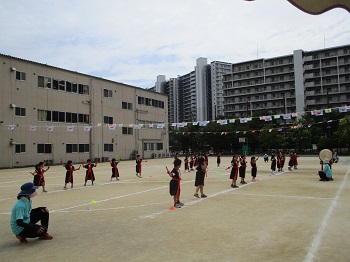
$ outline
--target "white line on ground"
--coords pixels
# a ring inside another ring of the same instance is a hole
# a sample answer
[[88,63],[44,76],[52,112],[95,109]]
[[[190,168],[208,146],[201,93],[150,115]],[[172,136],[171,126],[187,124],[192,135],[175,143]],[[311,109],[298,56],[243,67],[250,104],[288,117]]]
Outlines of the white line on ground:
[[[308,251],[307,255],[304,260],[304,262],[310,262],[314,261],[315,256],[321,244],[322,238],[327,225],[331,215],[332,215],[333,211],[337,205],[338,200],[341,192],[345,186],[346,181],[349,173],[350,171],[350,167],[344,177],[343,181],[335,195],[334,199],[331,203],[327,211],[320,224],[320,226],[317,233],[314,238]],[[332,182],[327,182],[330,183]]]

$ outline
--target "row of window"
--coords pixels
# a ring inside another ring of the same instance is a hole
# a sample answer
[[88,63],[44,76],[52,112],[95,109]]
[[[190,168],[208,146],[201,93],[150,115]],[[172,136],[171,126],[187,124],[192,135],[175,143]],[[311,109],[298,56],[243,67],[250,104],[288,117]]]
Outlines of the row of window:
[[89,124],[89,118],[90,118],[88,114],[84,114],[68,112],[53,111],[37,109],[38,115],[38,121],[58,122],[69,123],[82,123]]
[[143,97],[139,96],[138,99],[138,104],[144,105],[151,106],[159,108],[164,108],[164,101],[148,98]]
[[163,150],[163,143],[144,143],[144,150],[147,151],[151,151],[158,150],[156,151]]
[[76,83],[71,82],[48,77],[40,76],[38,76],[38,87],[41,88],[46,88],[56,90],[64,91],[73,93],[77,93],[87,95],[89,95],[89,86],[87,85]]
[[[66,144],[66,153],[89,153],[90,151],[90,145],[88,144]],[[37,147],[37,153],[40,154],[51,154],[52,152],[52,144],[38,144]],[[163,150],[163,143],[144,143],[144,150],[146,151]],[[25,153],[26,151],[26,144],[16,144],[15,147],[15,152],[16,154]],[[112,144],[104,144],[104,152],[114,152],[114,145]]]

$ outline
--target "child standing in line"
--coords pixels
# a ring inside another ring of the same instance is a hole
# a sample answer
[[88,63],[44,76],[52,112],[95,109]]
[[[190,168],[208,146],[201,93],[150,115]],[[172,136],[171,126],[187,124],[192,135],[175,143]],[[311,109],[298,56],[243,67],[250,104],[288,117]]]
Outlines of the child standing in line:
[[269,158],[267,154],[265,153],[263,157],[264,159],[265,164],[267,161],[268,163]]
[[220,167],[221,159],[221,157],[222,153],[217,153],[217,167]]
[[200,191],[201,195],[201,198],[205,198],[207,197],[203,192],[204,182],[207,170],[206,171],[205,159],[202,157],[200,157],[198,161],[199,161],[199,164],[196,169],[197,169],[195,182],[196,190],[194,196],[198,198],[199,198],[198,192]]
[[190,160],[190,171],[194,171],[193,167],[194,165],[194,157],[195,156],[191,155]]
[[272,155],[271,158],[271,173],[273,176],[276,169],[276,162],[275,155]]
[[97,163],[93,164],[92,164],[90,159],[88,159],[87,162],[87,164],[83,167],[87,169],[86,171],[85,182],[84,186],[86,186],[87,180],[91,180],[93,186],[94,184],[95,178],[93,170],[93,168],[97,166]]
[[119,159],[118,161],[114,158],[113,158],[110,164],[111,164],[112,170],[112,174],[110,180],[111,182],[114,177],[115,177],[117,181],[118,179],[119,181],[119,171],[117,166],[120,161]]
[[189,162],[188,157],[186,154],[184,161],[185,165],[185,171],[191,172],[190,171],[189,166]]
[[256,182],[257,168],[256,162],[259,158],[259,157],[255,159],[255,157],[251,157],[251,162],[250,160],[251,166],[251,172],[252,178],[252,182]]
[[283,170],[285,162],[285,157],[284,153],[281,152],[280,155],[281,153],[280,158],[280,171],[283,172],[285,172]]
[[293,155],[293,153],[290,153],[289,157],[288,168],[289,171],[293,171],[292,167],[294,166]]
[[175,159],[174,162],[174,167],[172,171],[170,173],[168,170],[168,175],[172,178],[169,184],[169,192],[172,197],[173,195],[174,203],[174,207],[177,208],[181,208],[184,204],[180,202],[180,190],[181,192],[180,186],[181,174],[180,170],[181,164],[182,161],[179,159]]
[[67,184],[70,183],[71,183],[71,189],[73,189],[73,171],[81,170],[80,169],[80,165],[79,168],[75,169],[76,168],[72,165],[72,161],[70,159],[65,166],[65,164],[61,164],[65,167],[66,171],[66,173],[64,189],[66,190],[67,188]]
[[50,169],[50,167],[49,165],[45,171],[44,168],[44,162],[38,162],[40,163],[35,166],[35,170],[32,174],[32,172],[29,172],[34,176],[33,183],[34,185],[38,187],[42,186],[43,190],[41,191],[45,193],[48,192],[45,188],[45,182],[44,173]]
[[142,178],[141,171],[142,168],[141,163],[143,162],[147,162],[146,160],[142,160],[140,156],[141,155],[137,155],[136,164],[136,175],[138,178]]
[[245,182],[246,166],[247,166],[246,157],[245,155],[242,155],[240,159],[239,175],[241,179],[240,184],[248,184]]
[[230,179],[232,179],[231,187],[234,188],[238,188],[238,186],[236,184],[238,173],[239,166],[238,161],[238,156],[236,155],[234,155],[231,161],[231,167],[232,167],[230,175]]
[[[208,159],[209,153],[207,152],[206,151],[205,156],[204,160],[205,159],[204,163],[208,168]],[[198,163],[199,165],[199,162]]]

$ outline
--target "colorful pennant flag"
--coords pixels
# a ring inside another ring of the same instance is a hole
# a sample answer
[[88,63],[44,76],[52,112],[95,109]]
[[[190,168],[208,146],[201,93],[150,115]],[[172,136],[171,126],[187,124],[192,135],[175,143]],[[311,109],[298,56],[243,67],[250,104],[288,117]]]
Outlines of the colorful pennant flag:
[[286,120],[291,119],[291,115],[289,114],[283,114],[283,119]]
[[227,125],[227,120],[220,120],[220,125]]
[[74,130],[74,126],[67,126],[67,131],[69,132],[73,132]]
[[54,127],[52,126],[47,126],[47,130],[48,132],[52,132],[54,129]]
[[113,124],[109,126],[109,130],[116,130],[116,124]]
[[240,118],[240,123],[247,123],[248,119],[247,121],[247,118]]
[[8,125],[8,130],[14,130],[15,126],[16,125]]
[[34,131],[33,132],[37,130],[37,126],[30,126],[30,131]]
[[264,119],[266,121],[272,121],[272,116],[265,116]]
[[84,131],[89,132],[91,131],[92,127],[90,126],[84,126]]

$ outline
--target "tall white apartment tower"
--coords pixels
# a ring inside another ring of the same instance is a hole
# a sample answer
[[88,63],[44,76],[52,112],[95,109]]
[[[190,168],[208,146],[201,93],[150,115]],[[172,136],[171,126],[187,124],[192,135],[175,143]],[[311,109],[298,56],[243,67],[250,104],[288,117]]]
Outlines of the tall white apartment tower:
[[212,110],[211,119],[214,120],[219,116],[223,116],[224,114],[224,109],[223,86],[223,76],[224,74],[228,74],[232,72],[232,63],[229,63],[217,61],[213,61],[210,65],[211,83],[211,101],[209,101],[212,105]]
[[196,82],[195,80],[196,99],[196,103],[197,121],[203,121],[207,120],[208,109],[207,102],[207,94],[206,75],[207,59],[202,57],[201,57],[196,60],[195,72]]

